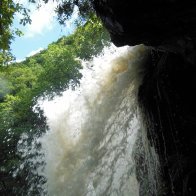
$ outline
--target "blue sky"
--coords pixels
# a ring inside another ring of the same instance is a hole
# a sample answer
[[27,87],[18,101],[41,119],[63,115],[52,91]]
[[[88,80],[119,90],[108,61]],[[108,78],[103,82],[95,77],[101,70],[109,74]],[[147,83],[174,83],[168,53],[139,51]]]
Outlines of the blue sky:
[[31,56],[36,53],[43,49],[47,48],[48,44],[58,40],[58,39],[64,35],[70,34],[73,30],[74,24],[74,20],[75,20],[77,16],[77,12],[76,10],[73,16],[70,20],[66,22],[66,26],[59,25],[58,21],[56,19],[56,14],[54,10],[56,6],[56,2],[50,1],[46,4],[43,4],[40,9],[36,9],[36,6],[28,3],[27,2],[26,0],[14,0],[21,3],[26,7],[30,8],[31,10],[30,16],[32,20],[32,23],[25,26],[19,25],[19,22],[21,17],[20,13],[15,16],[14,27],[17,27],[23,31],[24,35],[21,37],[17,37],[13,42],[11,45],[11,49],[13,54],[16,58],[16,61],[21,61],[25,59],[25,57]]

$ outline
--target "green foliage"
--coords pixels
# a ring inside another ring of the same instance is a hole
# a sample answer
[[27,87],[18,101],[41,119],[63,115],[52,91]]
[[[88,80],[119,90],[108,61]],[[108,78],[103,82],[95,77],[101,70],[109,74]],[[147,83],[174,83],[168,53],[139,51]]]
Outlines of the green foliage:
[[20,23],[24,25],[31,22],[31,20],[28,14],[29,10],[24,8],[23,7],[23,6],[15,1],[11,0],[0,0],[0,67],[2,66],[6,66],[11,62],[15,59],[14,58],[10,51],[10,45],[13,40],[14,40],[15,36],[20,36],[23,34],[22,33],[18,28],[14,28],[12,27],[14,19],[14,15],[17,13],[21,13],[23,16]]
[[[33,112],[32,108],[34,107],[39,97],[44,96],[52,98],[54,95],[61,94],[70,84],[73,88],[79,84],[79,80],[81,77],[80,69],[82,68],[80,59],[90,59],[92,55],[96,55],[100,53],[106,43],[108,43],[109,37],[107,33],[103,28],[100,22],[96,17],[92,15],[90,20],[83,26],[78,27],[72,36],[63,37],[56,42],[49,45],[47,50],[44,50],[20,63],[7,64],[7,66],[0,66],[0,174],[1,178],[0,183],[0,195],[26,195],[25,190],[27,191],[29,185],[27,180],[25,180],[30,174],[29,168],[28,164],[20,173],[19,176],[13,177],[12,174],[14,169],[19,167],[22,158],[17,153],[17,145],[22,133],[23,134],[27,134],[32,136],[36,134],[41,134],[47,129],[46,120],[40,108],[36,108],[39,112]],[[5,62],[3,54],[0,58],[2,58],[1,62]],[[37,191],[33,195],[40,195]],[[41,179],[38,176],[35,180]],[[43,179],[40,180],[44,183]]]
[[[16,1],[12,0],[1,0],[0,3],[0,54],[4,51],[9,51],[11,42],[14,40],[15,36],[21,36],[22,32],[18,29],[13,29],[12,27],[14,19],[14,14],[19,13],[23,16],[20,21],[20,24],[25,25],[28,23],[31,23],[31,19],[29,15],[30,9],[26,8],[21,4]],[[58,20],[61,24],[65,24],[66,20],[70,18],[74,11],[77,6],[78,9],[79,16],[78,19],[80,21],[84,21],[89,19],[93,12],[93,8],[92,5],[91,0],[72,0],[60,1],[56,0],[57,2],[56,13],[57,11]],[[48,3],[48,0],[28,0],[29,2],[30,3],[37,4],[38,9],[39,7],[41,2]],[[1,60],[0,63],[1,65]]]
[[82,59],[89,59],[93,56],[98,54],[102,51],[103,47],[109,44],[109,42],[108,42],[110,38],[108,33],[107,32],[103,27],[101,21],[94,15],[93,14],[87,22],[86,22],[84,26],[80,26],[79,29],[78,27],[75,33],[76,37],[74,40],[74,48],[77,55],[79,57]]
[[6,50],[2,50],[2,52],[0,49],[0,67],[4,66],[8,66],[10,62],[11,62],[15,59],[13,55],[12,55],[10,51]]
[[30,10],[23,8],[24,7],[20,4],[18,3],[14,3],[17,1],[9,0],[1,0],[0,3],[0,52],[2,51],[9,50],[10,44],[12,40],[13,40],[15,35],[21,35],[21,33],[19,29],[15,29],[13,30],[11,29],[13,22],[14,18],[14,14],[17,13],[17,12],[22,14],[23,15],[23,19],[21,19],[21,22],[24,26],[26,23],[30,23],[31,21],[29,17],[28,12]]
[[[59,43],[59,45],[55,44],[51,44],[48,48],[48,49],[45,53],[40,56],[42,56],[42,60],[39,57],[38,61],[42,61],[43,61],[42,68],[45,70],[41,72],[39,77],[38,80],[38,86],[36,86],[36,90],[39,91],[39,94],[44,92],[48,95],[52,95],[59,94],[68,87],[69,81],[71,80],[73,81],[73,85],[77,84],[81,76],[78,70],[78,69],[82,68],[79,62],[75,60],[75,55],[65,47],[62,47]],[[43,80],[44,77],[44,82]]]
[[[77,7],[79,12],[79,18],[83,20],[85,20],[89,19],[90,15],[94,12],[91,0],[70,0],[66,1],[61,1],[57,3],[59,3],[56,10],[58,15],[58,19],[60,23],[61,24],[65,24],[65,21],[70,18],[72,14],[74,11],[75,7]],[[44,0],[42,1],[48,2],[48,0]]]

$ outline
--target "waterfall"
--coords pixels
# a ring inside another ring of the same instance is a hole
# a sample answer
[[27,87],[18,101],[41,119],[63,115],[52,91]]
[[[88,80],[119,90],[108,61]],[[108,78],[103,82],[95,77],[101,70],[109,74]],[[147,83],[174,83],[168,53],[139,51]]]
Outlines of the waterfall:
[[[142,64],[146,57],[146,50],[144,46],[128,47],[128,46],[117,48],[113,45],[108,48],[105,48],[102,54],[94,58],[90,61],[82,61],[83,68],[82,73],[83,76],[80,82],[80,86],[74,90],[70,88],[64,92],[62,97],[57,97],[52,101],[44,101],[42,106],[47,119],[49,130],[39,140],[41,146],[42,161],[46,162],[39,171],[41,175],[45,177],[46,181],[43,195],[58,196],[135,196],[150,194],[150,190],[142,193],[140,189],[142,185],[138,180],[136,176],[136,166],[134,157],[137,157],[137,153],[145,148],[141,140],[141,134],[144,133],[138,109],[137,98],[138,88],[142,81],[143,71]],[[154,186],[149,185],[149,189]]]

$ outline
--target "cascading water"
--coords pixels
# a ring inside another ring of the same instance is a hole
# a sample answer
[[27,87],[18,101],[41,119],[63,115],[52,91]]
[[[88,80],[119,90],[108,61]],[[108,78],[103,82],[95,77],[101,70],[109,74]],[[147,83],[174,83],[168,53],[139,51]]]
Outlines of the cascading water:
[[[144,46],[117,48],[113,46],[104,49],[103,54],[89,62],[82,62],[83,66],[81,84],[77,89],[73,90],[69,89],[63,93],[63,97],[59,97],[52,101],[44,102],[43,106],[48,123],[49,129],[45,135],[38,139],[42,147],[41,152],[43,161],[46,163],[39,171],[41,176],[45,176],[47,182],[45,183],[43,195],[68,196],[121,196],[136,196],[141,195],[140,185],[136,178],[136,172],[135,161],[133,157],[133,150],[139,148],[141,143],[136,142],[139,134],[141,137],[142,127],[139,118],[137,102],[136,96],[138,92],[138,88],[141,83],[143,74],[142,63],[145,60],[146,54]],[[148,187],[152,189],[153,185]]]

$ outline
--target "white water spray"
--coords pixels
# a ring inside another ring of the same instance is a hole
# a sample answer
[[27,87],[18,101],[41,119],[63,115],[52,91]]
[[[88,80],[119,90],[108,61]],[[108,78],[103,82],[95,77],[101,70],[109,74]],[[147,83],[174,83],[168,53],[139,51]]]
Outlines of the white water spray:
[[[105,48],[102,55],[96,57],[90,62],[82,62],[83,66],[81,84],[76,90],[69,89],[63,93],[63,97],[57,97],[54,101],[43,102],[43,107],[48,123],[49,129],[45,135],[38,139],[42,147],[40,154],[45,156],[39,156],[38,159],[44,159],[45,166],[41,165],[40,176],[44,175],[47,181],[43,195],[56,196],[128,196],[139,196],[139,184],[136,178],[135,166],[133,156],[133,151],[137,136],[141,129],[141,124],[138,119],[137,96],[138,88],[141,83],[143,74],[142,63],[145,60],[146,54],[144,46],[116,48],[112,46],[109,48]],[[36,188],[35,184],[32,189]]]

